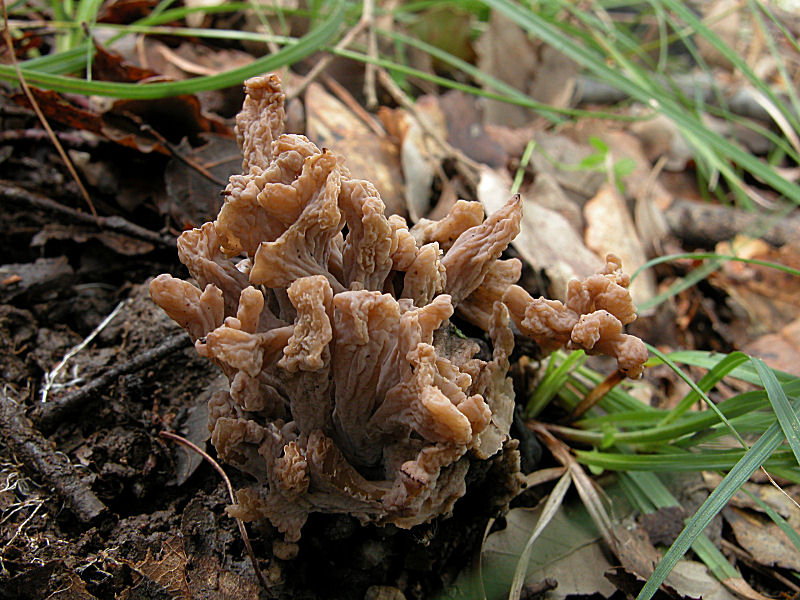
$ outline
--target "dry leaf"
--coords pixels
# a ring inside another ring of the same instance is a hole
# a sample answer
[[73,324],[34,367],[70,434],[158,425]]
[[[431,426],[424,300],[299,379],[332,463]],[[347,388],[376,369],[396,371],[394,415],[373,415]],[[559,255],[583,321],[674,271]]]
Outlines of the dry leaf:
[[[602,262],[599,257],[586,248],[581,238],[561,214],[538,205],[533,199],[523,198],[523,214],[520,233],[512,244],[522,257],[535,269],[544,271],[551,283],[550,297],[564,299],[569,279],[586,277],[602,268]],[[505,170],[499,171],[486,168],[482,170],[478,187],[478,197],[485,207],[487,214],[491,214],[500,208],[510,196],[511,180]]]
[[[633,272],[646,262],[645,252],[625,202],[614,186],[607,184],[600,188],[600,192],[584,206],[584,215],[586,223],[585,238],[587,247],[601,257],[611,253],[620,257],[627,273]],[[630,290],[635,304],[641,304],[655,295],[655,286],[652,271],[644,271],[631,283]]]
[[[523,92],[535,100],[556,107],[565,107],[569,105],[575,88],[576,64],[562,53],[538,40],[533,39],[511,19],[498,11],[492,11],[488,27],[477,42],[478,67],[485,72]],[[488,123],[518,127],[525,125],[535,118],[536,114],[530,109],[511,105],[498,101],[491,100],[486,103],[486,119]]]
[[593,197],[602,184],[606,181],[605,173],[589,169],[579,169],[579,163],[596,152],[590,146],[576,142],[564,135],[540,131],[534,133],[534,138],[536,149],[531,158],[531,167],[536,174],[547,173],[553,176],[565,192],[581,201]]
[[405,215],[405,202],[400,165],[400,152],[387,136],[378,136],[342,103],[324,90],[320,84],[312,83],[308,88],[305,98],[307,121],[307,136],[321,147],[329,148],[338,154],[348,157],[345,164],[355,178],[366,179],[375,184],[386,206],[386,213]]
[[723,515],[732,528],[735,537],[740,546],[750,553],[757,562],[768,567],[778,567],[800,572],[800,551],[794,545],[785,533],[770,519],[751,512],[733,507],[728,507],[723,511]]
[[[558,582],[558,586],[547,594],[548,600],[563,600],[572,595],[589,596],[598,593],[607,598],[616,590],[602,574],[613,566],[607,556],[601,538],[583,507],[574,505],[562,505],[534,545],[530,558],[526,582],[537,582],[552,578]],[[490,535],[484,545],[483,574],[491,573],[491,577],[485,577],[487,597],[492,600],[508,597],[508,589],[521,552],[538,521],[541,509],[514,508],[506,516],[506,528]]]
[[[744,263],[739,261],[727,261],[720,271],[710,275],[709,280],[722,289],[746,312],[749,318],[748,333],[750,337],[778,332],[796,319],[800,308],[800,278],[770,267]],[[785,265],[796,269],[800,267],[800,247],[796,244],[788,244],[779,249],[774,249],[761,240],[738,236],[732,243],[724,242],[717,244],[715,250],[720,254],[759,259]],[[788,337],[792,339],[792,329]]]
[[524,195],[543,207],[554,211],[562,215],[570,224],[576,232],[583,231],[584,225],[582,212],[578,204],[568,197],[556,179],[552,174],[544,172],[538,174],[532,184],[525,189]]
[[[177,151],[190,162],[173,157],[167,165],[165,172],[166,196],[158,199],[158,207],[161,212],[169,215],[182,227],[199,225],[213,217],[219,210],[223,201],[221,192],[230,175],[239,172],[241,168],[241,152],[235,140],[212,134],[206,134],[202,137],[208,142],[197,148],[193,148],[185,141],[178,146]],[[209,179],[206,174],[210,175],[214,180]]]
[[[445,116],[442,111],[437,97],[426,95],[417,99],[415,105],[417,118],[412,117],[406,110],[382,108],[379,113],[381,121],[391,135],[399,140],[400,148],[401,166],[405,185],[404,190],[407,212],[413,223],[428,215],[431,208],[431,191],[436,173],[441,170],[441,165],[444,155],[440,145],[435,143],[427,133],[425,129],[434,130],[443,140],[448,136]],[[424,127],[418,120],[425,119]]]
[[165,541],[162,547],[161,556],[158,560],[149,553],[142,562],[132,566],[136,572],[158,585],[175,600],[193,600],[189,587],[186,574],[188,559],[185,552],[182,536],[173,536]]
[[446,117],[448,142],[454,147],[462,151],[466,156],[475,161],[493,168],[505,167],[508,160],[508,155],[500,144],[494,141],[487,133],[483,125],[483,118],[478,99],[471,95],[457,90],[452,90],[442,95],[439,100],[439,104],[443,113]]
[[781,328],[779,333],[763,335],[742,347],[742,351],[752,356],[760,357],[772,368],[791,373],[800,377],[800,364],[797,359],[800,354],[800,318]]

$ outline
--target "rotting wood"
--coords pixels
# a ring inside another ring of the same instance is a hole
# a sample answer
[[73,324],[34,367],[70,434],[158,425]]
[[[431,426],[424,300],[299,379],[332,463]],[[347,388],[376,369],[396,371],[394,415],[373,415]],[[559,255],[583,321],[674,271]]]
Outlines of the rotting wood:
[[24,406],[14,401],[5,390],[0,392],[0,434],[4,442],[29,471],[58,493],[73,513],[81,522],[90,523],[109,511],[106,506],[95,495],[87,479],[81,476],[65,454],[55,451],[51,443],[32,424],[24,414]]
[[753,213],[725,206],[691,201],[683,199],[675,199],[664,213],[670,232],[688,246],[712,248],[718,242],[733,239],[738,233],[758,237],[775,246],[782,246],[793,241],[800,240],[800,216],[775,214],[765,216],[761,213]]

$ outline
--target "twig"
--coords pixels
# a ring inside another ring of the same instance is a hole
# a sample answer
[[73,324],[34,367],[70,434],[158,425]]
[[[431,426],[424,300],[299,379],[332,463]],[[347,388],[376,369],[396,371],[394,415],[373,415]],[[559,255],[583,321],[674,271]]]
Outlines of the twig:
[[101,229],[111,231],[149,242],[165,248],[174,248],[176,244],[175,238],[171,236],[165,236],[132,223],[121,217],[117,216],[105,217],[93,216],[63,205],[43,195],[24,189],[9,181],[0,180],[0,196],[4,199],[21,202],[40,209],[66,216],[77,222],[91,224]]
[[13,40],[11,37],[5,0],[0,0],[4,21],[3,37],[9,50],[10,59],[17,75],[18,80],[22,89],[43,127],[47,132],[58,153],[78,187],[91,212],[92,216],[97,217],[97,213],[92,201],[73,164],[48,122],[22,73],[15,55]]
[[[377,36],[374,24],[374,0],[363,0],[362,19],[368,22],[367,39],[368,39],[367,52],[369,58],[373,60],[378,58]],[[374,109],[378,107],[378,102],[376,88],[376,66],[373,61],[368,61],[365,66],[365,72],[364,91],[367,108]]]
[[589,392],[586,396],[571,412],[565,420],[567,422],[571,422],[578,419],[605,397],[605,395],[627,377],[622,371],[617,370],[608,376],[599,384]]
[[44,374],[44,382],[41,392],[41,403],[47,402],[47,397],[59,374],[69,360],[89,344],[111,321],[117,315],[126,302],[125,300],[117,304],[117,305],[86,338],[69,350],[54,368],[49,372]]
[[664,212],[665,219],[672,234],[689,246],[712,247],[718,242],[728,240],[740,233],[748,233],[754,237],[760,237],[772,245],[781,246],[795,240],[800,239],[800,219],[797,215],[753,213],[725,206],[679,199],[675,199]]
[[7,389],[0,391],[0,434],[9,448],[29,470],[39,475],[45,483],[57,492],[64,500],[70,509],[81,522],[89,523],[107,511],[106,507],[96,496],[87,482],[78,472],[65,454],[53,450],[51,444],[31,423],[24,415],[24,408],[8,396]]
[[748,552],[735,544],[723,538],[721,542],[722,549],[736,555],[736,558],[742,561],[755,570],[778,581],[787,587],[795,594],[800,593],[800,587],[790,579],[780,574],[777,569],[772,569],[761,563]]
[[148,124],[140,124],[140,129],[151,135],[167,148],[170,153],[178,160],[196,171],[202,176],[219,187],[224,188],[228,183],[217,178],[205,168],[192,159],[186,156],[172,143],[161,134]]
[[138,371],[184,347],[188,347],[191,342],[189,337],[184,333],[179,333],[168,338],[158,346],[147,351],[141,353],[131,360],[108,370],[89,384],[59,399],[38,406],[34,411],[34,416],[40,429],[46,432],[51,431],[65,418],[84,407],[98,396],[100,392],[114,383],[120,376]]
[[382,137],[386,136],[386,132],[382,125],[369,112],[365,110],[345,88],[333,78],[327,75],[321,75],[324,82],[337,97],[377,135]]
[[[286,94],[286,99],[289,100],[299,97],[306,89],[319,75],[323,71],[328,67],[335,57],[334,53],[329,53],[317,62],[315,65],[295,87]],[[335,46],[335,50],[339,50],[347,48],[362,31],[370,25],[371,20],[368,20],[369,14],[366,13],[366,5],[362,11],[361,17],[356,25],[349,30]]]
[[[234,491],[230,480],[225,472],[219,464],[208,454],[192,442],[172,432],[163,431],[159,434],[163,438],[172,440],[198,454],[212,466],[222,478],[227,488],[232,505],[237,503]],[[267,583],[261,571],[256,558],[246,529],[242,520],[238,518],[235,518],[244,544],[254,569],[257,578],[264,589],[268,589]]]
[[[0,143],[4,143],[20,141],[32,141],[51,140],[48,132],[42,129],[33,128],[27,129],[15,129],[0,131]],[[87,138],[77,133],[60,131],[55,133],[57,138],[64,144],[71,147],[80,148],[93,148],[97,146],[97,140]]]

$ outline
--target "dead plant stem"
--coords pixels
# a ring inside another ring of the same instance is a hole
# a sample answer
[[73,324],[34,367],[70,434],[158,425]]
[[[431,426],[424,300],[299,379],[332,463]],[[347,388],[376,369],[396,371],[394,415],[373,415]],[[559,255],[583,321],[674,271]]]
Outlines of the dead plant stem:
[[[287,101],[299,97],[314,80],[328,67],[335,57],[334,53],[329,53],[317,62],[305,77],[291,90],[286,95]],[[371,3],[370,0],[365,0],[365,5],[360,19],[342,38],[335,46],[335,50],[347,49],[357,36],[370,26],[372,17],[371,12],[367,10],[366,4]]]
[[[198,454],[212,466],[222,478],[226,486],[232,504],[236,504],[236,497],[230,480],[225,472],[219,464],[206,452],[190,441],[174,433],[166,431],[162,431],[159,435],[163,438],[171,440]],[[235,518],[244,544],[254,569],[257,579],[264,589],[268,589],[267,583],[261,571],[256,558],[246,529],[242,520],[238,518]]]

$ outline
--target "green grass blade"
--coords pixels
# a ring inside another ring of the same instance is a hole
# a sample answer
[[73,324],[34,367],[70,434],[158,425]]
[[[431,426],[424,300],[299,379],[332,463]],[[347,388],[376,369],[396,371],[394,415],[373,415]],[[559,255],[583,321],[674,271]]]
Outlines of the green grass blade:
[[526,30],[562,52],[616,88],[638,101],[657,110],[675,122],[694,149],[698,156],[710,162],[735,185],[741,188],[741,180],[734,170],[725,160],[746,169],[795,203],[800,203],[800,186],[787,180],[769,166],[741,147],[705,127],[699,117],[671,97],[665,89],[646,76],[642,69],[627,71],[608,64],[608,57],[596,48],[579,43],[559,29],[557,24],[511,0],[482,0],[490,7],[501,12],[516,22]]
[[709,28],[692,10],[687,7],[685,2],[680,2],[676,0],[662,0],[662,2],[690,27],[696,34],[710,44],[734,66],[737,73],[744,75],[750,84],[772,101],[775,106],[779,108],[784,116],[797,131],[800,127],[796,116],[792,114],[775,94],[769,86],[764,83],[763,79],[756,74],[741,54],[720,39],[718,35]]
[[721,255],[713,252],[703,253],[694,252],[696,253],[683,253],[660,256],[652,259],[637,269],[631,276],[632,282],[643,271],[657,265],[678,260],[691,259],[695,260],[712,259],[718,259],[722,261],[734,261],[768,267],[796,276],[800,276],[800,270],[778,263],[756,259],[752,259],[729,255]]
[[[705,450],[695,453],[690,452],[676,453],[674,447],[670,447],[672,453],[630,455],[611,452],[577,450],[573,452],[577,460],[583,464],[614,471],[628,471],[681,472],[705,470],[729,470],[749,454],[743,450]],[[795,481],[800,475],[793,454],[789,451],[777,450],[767,461],[767,466],[784,467],[793,467],[791,479]],[[779,428],[775,422],[774,426]]]
[[530,535],[518,560],[508,598],[514,600],[520,598],[521,591],[523,586],[533,545],[550,522],[560,507],[572,481],[571,471],[567,470],[553,488],[543,508],[536,525]]
[[[599,437],[591,438],[586,437],[583,441],[595,443],[615,444],[619,443],[640,445],[667,442],[673,442],[684,436],[698,432],[713,426],[721,421],[718,414],[713,411],[694,412],[675,423],[665,424],[658,422],[655,426],[633,431],[612,434],[592,432],[584,432],[588,434],[594,434]],[[718,405],[719,412],[728,419],[747,414],[764,406],[765,402],[763,393],[751,392],[748,396],[742,395],[729,399],[725,405]],[[616,415],[610,415],[608,420],[599,421],[600,425],[608,425],[625,426],[626,419],[618,419]],[[587,422],[577,423],[584,428]]]
[[[731,353],[727,356],[706,373],[692,390],[667,414],[660,425],[666,425],[671,423],[688,411],[701,397],[700,392],[708,392],[727,375],[737,367],[749,360],[749,356],[739,351]],[[705,397],[706,402],[710,404],[710,400]]]
[[701,281],[705,279],[720,267],[722,261],[717,260],[713,260],[696,268],[685,277],[676,281],[665,291],[643,302],[637,307],[639,311],[646,311],[656,307],[668,299],[696,285]]
[[780,385],[772,370],[760,358],[752,357],[751,362],[762,381],[780,426],[799,465],[800,465],[800,421],[793,410],[784,390]]
[[[648,344],[646,344],[651,353],[655,356],[658,357],[678,375],[683,381],[687,383],[693,392],[706,403],[709,408],[716,413],[720,420],[728,427],[730,431],[743,446],[746,447],[746,443],[724,415],[715,404],[711,401],[703,390],[681,369],[668,357],[656,348]],[[681,414],[674,410],[670,414],[676,417]],[[684,411],[688,409],[690,405],[683,407]],[[734,370],[735,364],[727,371]],[[730,360],[730,356],[723,359],[726,361]],[[721,360],[720,365],[725,364]],[[668,417],[665,421],[669,423]]]
[[752,493],[744,487],[742,491],[758,505],[782,531],[786,534],[788,538],[797,549],[800,550],[800,533],[797,531],[779,514],[768,504],[761,499],[758,495]]
[[[282,49],[276,53],[262,57],[247,65],[214,75],[194,78],[188,80],[142,84],[90,81],[35,71],[28,68],[22,69],[22,73],[29,84],[61,92],[96,95],[132,99],[154,99],[183,94],[187,94],[237,85],[246,79],[297,61],[324,47],[333,40],[343,19],[344,9],[344,0],[337,0],[331,3],[331,12],[321,24],[295,43]],[[0,64],[0,78],[16,82],[17,75],[14,68]]]
[[[621,480],[630,482],[629,487],[637,487],[640,494],[645,495],[649,503],[658,508],[675,507],[680,507],[681,505],[659,478],[653,472],[633,472],[621,474]],[[691,546],[697,555],[718,579],[723,580],[731,578],[740,578],[742,576],[705,534],[701,533]]]
[[[675,351],[668,355],[671,360],[677,363],[686,364],[711,369],[727,356],[727,354],[714,352],[693,350]],[[762,385],[762,381],[752,364],[743,364],[729,373],[730,376],[755,385]],[[798,377],[792,374],[773,369],[772,371],[783,388],[791,395],[800,393],[800,387],[798,387]],[[649,360],[648,364],[658,364],[662,362],[660,358],[654,357]]]
[[[563,362],[551,371],[548,364],[548,370],[546,375],[535,389],[529,398],[524,411],[526,418],[535,418],[548,403],[557,395],[559,391],[564,385],[570,374],[570,372],[582,364],[586,359],[585,351],[577,350],[569,354]],[[555,355],[551,360],[556,361]]]
[[[705,529],[711,521],[727,504],[730,499],[759,467],[767,462],[781,444],[785,437],[780,425],[776,423],[765,432],[742,457],[707,498],[663,557],[637,597],[637,600],[650,600],[664,581],[667,576],[697,538]],[[792,407],[794,413],[800,408],[800,400]]]

